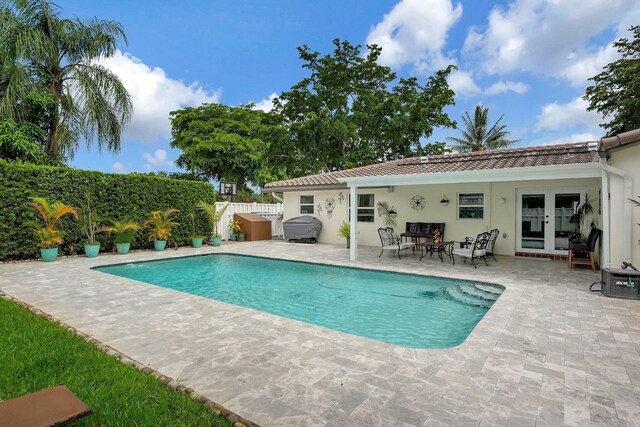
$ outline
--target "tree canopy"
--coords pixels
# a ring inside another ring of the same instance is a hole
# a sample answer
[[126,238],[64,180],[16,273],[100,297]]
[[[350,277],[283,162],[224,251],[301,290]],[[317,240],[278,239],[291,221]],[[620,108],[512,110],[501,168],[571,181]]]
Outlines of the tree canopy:
[[[72,158],[82,137],[89,145],[94,139],[99,147],[115,152],[119,151],[122,129],[131,116],[132,106],[128,93],[116,75],[106,68],[96,63],[99,59],[112,56],[116,51],[118,40],[126,41],[124,30],[119,22],[94,19],[86,22],[76,19],[62,19],[56,5],[45,0],[11,0],[0,3],[0,115],[20,126],[27,122],[42,126],[43,132],[41,138],[42,150],[48,158],[55,160]],[[33,123],[29,117],[32,106],[28,99],[32,93],[47,94],[51,101],[50,106]]]
[[268,181],[284,177],[284,153],[280,151],[280,144],[287,139],[286,130],[279,123],[278,117],[270,113],[252,109],[252,105],[233,107],[220,104],[205,104],[198,107],[191,107],[171,112],[172,134],[171,147],[181,149],[182,153],[176,160],[177,165],[197,174],[201,174],[212,179],[238,182],[241,185],[252,184],[261,186]]
[[480,105],[476,105],[473,118],[466,111],[462,118],[464,129],[460,129],[461,137],[447,137],[446,139],[455,143],[455,148],[461,152],[470,152],[500,149],[508,147],[519,141],[515,140],[508,140],[507,137],[511,134],[506,130],[506,126],[500,123],[504,116],[500,116],[493,126],[489,127],[489,109]]
[[623,37],[615,42],[614,46],[621,55],[621,58],[605,66],[603,71],[589,80],[595,83],[591,86],[587,87],[584,99],[589,102],[588,111],[596,111],[606,118],[611,116],[611,120],[600,125],[603,128],[607,130],[607,136],[611,136],[628,131],[640,128],[640,24],[629,28],[633,35],[633,41]]
[[[388,67],[377,64],[382,48],[371,44],[363,54],[361,46],[334,39],[334,53],[322,55],[305,45],[298,48],[299,55],[309,75],[276,98],[274,112],[280,116],[288,131],[286,173],[290,176],[298,176],[353,167],[411,156],[421,149],[421,141],[429,137],[436,126],[452,127],[454,123],[443,110],[448,105],[453,105],[454,92],[449,88],[446,79],[454,67],[450,66],[431,75],[425,84],[420,84],[417,78],[400,78]],[[441,149],[435,145],[430,149]]]

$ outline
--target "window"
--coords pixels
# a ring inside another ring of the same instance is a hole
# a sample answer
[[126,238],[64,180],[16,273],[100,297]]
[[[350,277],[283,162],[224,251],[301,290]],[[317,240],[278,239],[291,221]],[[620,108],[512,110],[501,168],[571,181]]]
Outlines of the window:
[[314,196],[312,195],[301,195],[300,198],[300,214],[314,214]]
[[[366,222],[373,223],[375,218],[374,211],[375,213],[375,199],[374,194],[359,194],[357,197],[358,201],[357,212],[357,222]],[[350,200],[349,203],[350,206]],[[351,208],[351,206],[348,207]]]
[[484,193],[460,193],[458,196],[458,219],[484,219]]

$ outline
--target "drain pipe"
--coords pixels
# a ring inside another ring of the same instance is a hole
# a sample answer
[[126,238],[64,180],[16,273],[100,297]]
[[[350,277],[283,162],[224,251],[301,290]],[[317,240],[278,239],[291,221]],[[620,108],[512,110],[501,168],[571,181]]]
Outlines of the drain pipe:
[[625,201],[623,211],[623,261],[631,262],[631,204],[627,201],[633,197],[632,181],[630,176],[623,170],[608,165],[605,158],[600,158],[600,163],[602,170],[602,208],[603,230],[603,265],[607,268],[611,268],[610,249],[610,222],[609,179],[609,173],[624,178],[624,197]]

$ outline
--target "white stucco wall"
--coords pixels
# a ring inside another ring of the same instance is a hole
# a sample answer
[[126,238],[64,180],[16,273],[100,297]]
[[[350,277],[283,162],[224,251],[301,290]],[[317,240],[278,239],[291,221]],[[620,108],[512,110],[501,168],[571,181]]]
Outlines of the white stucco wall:
[[[497,227],[501,232],[495,247],[495,253],[514,256],[516,244],[516,198],[518,189],[530,189],[583,188],[595,201],[595,211],[599,212],[598,197],[600,179],[576,179],[574,180],[552,180],[488,183],[405,186],[396,186],[391,193],[387,188],[359,189],[359,194],[375,194],[375,203],[385,201],[394,206],[398,212],[395,229],[399,233],[404,231],[406,222],[445,222],[445,240],[461,240],[468,236],[474,236],[481,232]],[[340,222],[348,220],[348,206],[349,188],[341,190],[307,191],[284,192],[284,220],[299,216],[299,195],[314,195],[315,216],[323,222],[323,229],[319,238],[320,242],[346,244],[345,240],[337,235]],[[457,219],[457,194],[461,192],[468,193],[481,192],[485,193],[485,213],[483,219]],[[358,243],[362,245],[379,246],[377,229],[384,226],[384,219],[378,216],[376,210],[374,223],[358,223]],[[422,195],[426,201],[426,207],[419,211],[413,210],[409,204],[413,195]],[[325,205],[328,198],[334,198],[336,205],[330,219]],[[446,207],[440,201],[445,194],[450,201]],[[319,203],[322,209],[319,213],[317,209]],[[340,192],[343,197],[340,201]]]
[[[624,231],[623,227],[624,221],[624,205],[629,203],[624,196],[623,178],[610,174],[610,180],[611,232],[611,260],[612,266],[617,266],[623,260],[623,243]],[[636,196],[640,196],[640,146],[631,147],[612,153],[608,163],[612,166],[624,170],[632,179],[632,194],[634,199],[639,200]],[[633,207],[632,211],[631,226],[631,253],[632,263],[638,267],[640,264],[640,246],[639,242],[640,238],[640,208]]]

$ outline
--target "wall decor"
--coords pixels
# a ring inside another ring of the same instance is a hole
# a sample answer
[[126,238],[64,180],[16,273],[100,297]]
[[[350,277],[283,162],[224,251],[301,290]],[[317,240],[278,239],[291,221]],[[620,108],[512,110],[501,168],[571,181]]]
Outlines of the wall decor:
[[426,204],[425,198],[420,195],[416,195],[411,198],[410,203],[412,209],[417,210],[421,210],[425,208]]
[[338,198],[341,205],[344,200],[344,195],[342,191],[340,193],[339,191]]
[[334,198],[330,197],[325,200],[325,207],[327,214],[328,218],[330,219],[332,218],[332,214],[336,206],[336,203]]
[[316,209],[318,213],[319,216],[321,214],[323,209],[321,204],[319,202],[316,207]]

